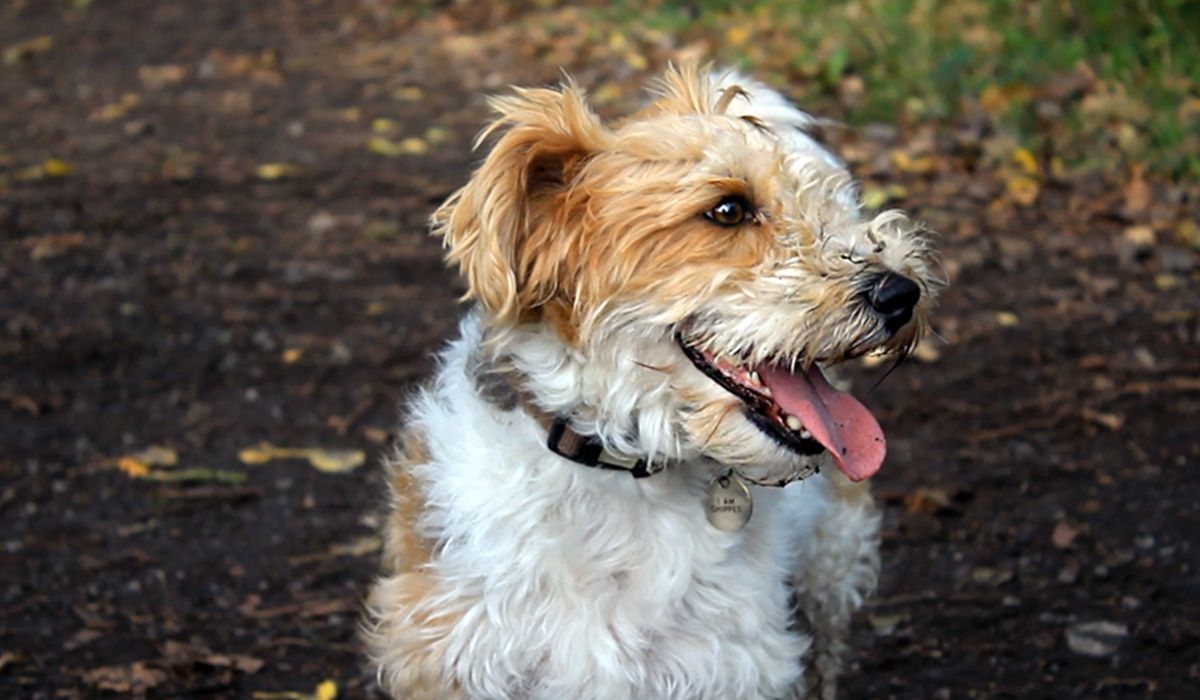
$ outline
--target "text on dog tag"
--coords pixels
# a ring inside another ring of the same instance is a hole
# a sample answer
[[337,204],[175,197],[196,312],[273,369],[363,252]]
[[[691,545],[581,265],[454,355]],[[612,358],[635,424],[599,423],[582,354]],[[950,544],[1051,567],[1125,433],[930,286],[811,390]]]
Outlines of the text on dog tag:
[[746,525],[752,515],[753,503],[750,491],[747,485],[733,474],[727,474],[712,480],[707,490],[705,508],[709,523],[720,530],[728,532],[737,531]]

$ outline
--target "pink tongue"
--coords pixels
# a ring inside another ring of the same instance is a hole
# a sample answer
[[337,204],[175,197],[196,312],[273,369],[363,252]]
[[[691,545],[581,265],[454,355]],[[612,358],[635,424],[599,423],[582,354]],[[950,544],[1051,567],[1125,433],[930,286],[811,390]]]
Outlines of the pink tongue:
[[774,401],[788,413],[800,419],[818,442],[830,453],[840,470],[853,481],[860,481],[874,475],[881,468],[886,452],[886,442],[880,426],[869,410],[853,397],[832,387],[815,364],[807,373],[792,373],[779,366],[760,366],[759,371],[766,384],[771,390]]

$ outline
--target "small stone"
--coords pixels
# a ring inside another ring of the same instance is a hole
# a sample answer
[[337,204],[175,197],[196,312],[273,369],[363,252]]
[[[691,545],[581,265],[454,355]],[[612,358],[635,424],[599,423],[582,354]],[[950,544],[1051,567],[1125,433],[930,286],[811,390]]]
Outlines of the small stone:
[[1092,621],[1094,622],[1079,623],[1069,626],[1066,631],[1066,639],[1069,647],[1072,651],[1087,656],[1098,658],[1108,657],[1115,653],[1123,641],[1129,634],[1128,627],[1120,623],[1108,621]]

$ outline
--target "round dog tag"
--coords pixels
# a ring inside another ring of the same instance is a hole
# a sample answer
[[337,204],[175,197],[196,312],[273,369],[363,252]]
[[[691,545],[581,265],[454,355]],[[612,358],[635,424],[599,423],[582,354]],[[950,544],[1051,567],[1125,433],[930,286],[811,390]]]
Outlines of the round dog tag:
[[709,485],[706,496],[706,515],[710,524],[722,531],[731,532],[739,530],[746,525],[752,515],[753,505],[751,494],[747,485],[736,476],[730,473],[713,480]]

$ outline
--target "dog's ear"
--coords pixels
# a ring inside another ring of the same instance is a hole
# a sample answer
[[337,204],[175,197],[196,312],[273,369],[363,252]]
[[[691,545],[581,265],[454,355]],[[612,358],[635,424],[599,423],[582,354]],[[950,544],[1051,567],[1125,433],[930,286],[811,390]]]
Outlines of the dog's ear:
[[538,318],[542,306],[562,293],[564,268],[572,242],[563,232],[571,217],[564,212],[569,185],[590,156],[605,146],[610,134],[587,104],[581,92],[570,83],[559,90],[541,89],[517,90],[513,95],[491,99],[490,103],[498,117],[478,138],[477,146],[495,134],[501,134],[487,157],[465,187],[454,194],[433,216],[434,233],[443,237],[450,263],[457,265],[468,283],[467,297],[475,299],[501,323],[509,325]]

